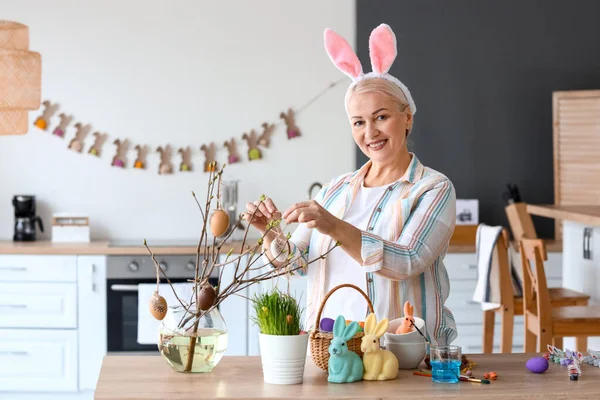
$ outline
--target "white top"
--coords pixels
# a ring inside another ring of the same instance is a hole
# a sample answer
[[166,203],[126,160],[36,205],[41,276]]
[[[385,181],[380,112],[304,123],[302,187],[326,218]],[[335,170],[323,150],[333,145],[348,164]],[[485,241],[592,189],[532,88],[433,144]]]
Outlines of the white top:
[[[346,253],[342,248],[337,247],[327,257],[326,292],[341,284],[348,283],[355,285],[368,294],[366,273],[360,264]],[[343,289],[334,293],[323,309],[322,318],[327,317],[334,319],[339,315],[343,315],[347,320],[358,321],[364,321],[367,303],[363,296],[355,290]],[[354,201],[349,208],[343,220],[362,230],[368,230],[367,225],[375,207],[387,188],[387,186],[373,187],[365,187],[363,183],[360,187]]]

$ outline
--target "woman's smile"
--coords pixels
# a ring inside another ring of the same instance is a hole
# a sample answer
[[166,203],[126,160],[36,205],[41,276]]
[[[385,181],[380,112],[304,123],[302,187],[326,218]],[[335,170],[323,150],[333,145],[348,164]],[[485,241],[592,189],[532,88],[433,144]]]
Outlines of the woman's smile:
[[367,145],[371,151],[378,151],[384,148],[388,141],[388,139],[384,139],[382,140],[372,141],[367,144]]

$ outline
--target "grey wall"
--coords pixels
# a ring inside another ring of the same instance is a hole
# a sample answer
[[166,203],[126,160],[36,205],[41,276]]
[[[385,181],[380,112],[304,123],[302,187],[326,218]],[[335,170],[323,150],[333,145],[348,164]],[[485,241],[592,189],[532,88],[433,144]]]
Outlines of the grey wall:
[[[592,0],[563,1],[553,0],[451,0],[387,1],[357,0],[357,52],[366,72],[371,70],[368,55],[368,38],[372,29],[382,22],[389,24],[396,33],[399,54],[390,72],[409,86],[417,105],[411,148],[424,164],[445,173],[454,183],[458,198],[477,198],[480,202],[480,222],[508,226],[501,195],[507,182],[516,183],[520,188],[525,201],[532,203],[553,203],[552,92],[558,90],[600,89],[600,1]],[[533,218],[541,237],[552,237],[554,233],[552,220]],[[365,156],[357,149],[357,167],[366,161]]]

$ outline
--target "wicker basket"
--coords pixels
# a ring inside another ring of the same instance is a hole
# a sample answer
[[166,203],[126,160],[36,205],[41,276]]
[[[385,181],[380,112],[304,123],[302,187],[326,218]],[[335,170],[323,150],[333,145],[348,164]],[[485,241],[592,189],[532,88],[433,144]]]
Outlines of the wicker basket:
[[[314,330],[311,333],[309,338],[311,355],[315,364],[324,371],[328,371],[329,349],[330,343],[333,337],[333,333],[327,332],[319,332],[319,328],[322,312],[326,302],[333,293],[339,289],[346,287],[351,288],[357,291],[366,299],[371,313],[374,313],[374,308],[369,298],[361,289],[354,285],[350,284],[343,284],[335,287],[328,292],[322,302],[319,308]],[[361,340],[365,332],[357,332],[347,343],[348,350],[353,351],[362,358],[363,354],[361,350]]]

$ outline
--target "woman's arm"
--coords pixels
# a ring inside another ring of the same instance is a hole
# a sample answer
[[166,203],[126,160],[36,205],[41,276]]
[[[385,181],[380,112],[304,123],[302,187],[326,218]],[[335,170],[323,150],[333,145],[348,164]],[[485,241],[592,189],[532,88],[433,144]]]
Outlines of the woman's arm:
[[341,247],[368,272],[374,272],[389,279],[404,280],[420,274],[433,263],[449,240],[454,229],[456,214],[454,188],[449,180],[443,179],[429,184],[418,197],[416,205],[396,242],[385,240],[378,236],[368,232],[362,231],[350,224],[337,218],[314,202],[297,203],[283,215],[289,222],[305,222],[307,227],[315,228],[340,243]]
[[456,217],[456,200],[454,188],[448,178],[437,182],[430,188],[425,190],[423,194],[417,199],[417,203],[403,228],[399,238],[396,242],[384,240],[380,237],[368,232],[361,231],[361,244],[360,249],[363,268],[367,272],[374,272],[389,279],[398,280],[404,280],[421,274],[425,269],[430,267],[449,241],[454,229]]

